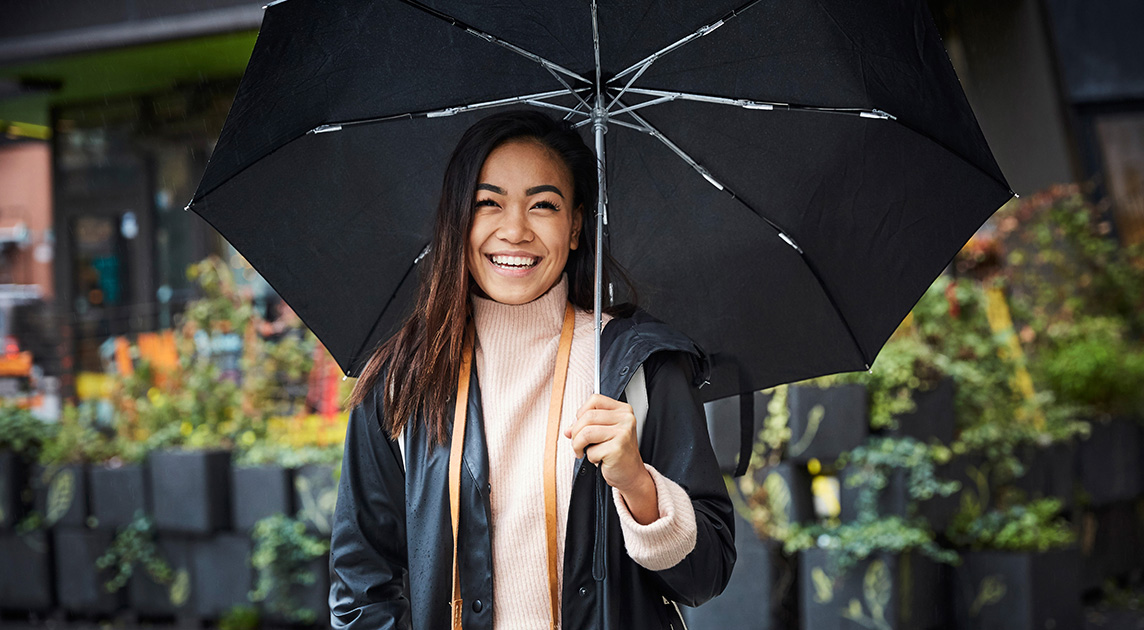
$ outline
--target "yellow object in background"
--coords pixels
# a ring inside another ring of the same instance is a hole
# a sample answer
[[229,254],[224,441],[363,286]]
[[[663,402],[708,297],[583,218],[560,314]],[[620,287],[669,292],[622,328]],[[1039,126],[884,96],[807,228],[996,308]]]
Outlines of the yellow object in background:
[[310,447],[323,447],[340,444],[344,441],[349,415],[348,411],[328,416],[317,414],[303,415],[292,417],[274,417],[267,420],[267,437],[270,441],[295,448]]
[[818,516],[831,518],[838,517],[841,511],[840,498],[840,483],[837,477],[820,475],[813,478],[811,487],[815,511]]
[[79,399],[84,400],[89,400],[102,399],[110,397],[112,389],[112,381],[109,375],[99,372],[81,372],[76,375],[75,384],[76,394]]
[[[1003,358],[1010,358],[1017,366],[1013,384],[1016,390],[1028,400],[1032,400],[1036,394],[1031,377],[1026,366],[1025,356],[1014,328],[1008,303],[1003,290],[997,286],[986,287],[986,315],[992,331],[1003,336],[1010,357],[1006,357],[999,351]],[[1033,412],[1032,422],[1036,428],[1045,428],[1045,416],[1039,408]]]

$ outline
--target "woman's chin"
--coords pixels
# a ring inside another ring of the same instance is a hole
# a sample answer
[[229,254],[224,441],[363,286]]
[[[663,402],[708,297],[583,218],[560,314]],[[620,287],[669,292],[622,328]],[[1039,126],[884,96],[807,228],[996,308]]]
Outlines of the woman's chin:
[[535,300],[543,295],[561,279],[558,275],[553,282],[546,282],[539,276],[527,276],[523,278],[492,278],[478,284],[484,297],[503,304],[516,305],[524,304]]

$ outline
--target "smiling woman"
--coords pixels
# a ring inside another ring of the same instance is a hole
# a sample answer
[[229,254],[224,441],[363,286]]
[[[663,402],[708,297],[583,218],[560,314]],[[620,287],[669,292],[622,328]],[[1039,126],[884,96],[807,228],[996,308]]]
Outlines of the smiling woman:
[[484,297],[506,304],[525,304],[544,294],[560,280],[570,251],[577,249],[583,216],[583,205],[572,207],[572,179],[570,171],[558,155],[544,145],[532,140],[518,140],[505,143],[490,153],[480,173],[472,225],[469,233],[467,259],[469,271]]
[[[395,336],[376,350],[354,389],[331,545],[331,624],[338,629],[412,628],[682,628],[675,600],[695,606],[723,591],[734,562],[732,509],[708,440],[698,386],[707,371],[704,356],[689,339],[630,305],[604,310],[601,371],[610,375],[606,387],[594,393],[594,222],[583,215],[597,194],[596,157],[569,125],[535,112],[518,111],[486,117],[464,133],[446,169],[430,257],[415,309]],[[628,379],[634,379],[647,403],[642,425],[626,399]]]

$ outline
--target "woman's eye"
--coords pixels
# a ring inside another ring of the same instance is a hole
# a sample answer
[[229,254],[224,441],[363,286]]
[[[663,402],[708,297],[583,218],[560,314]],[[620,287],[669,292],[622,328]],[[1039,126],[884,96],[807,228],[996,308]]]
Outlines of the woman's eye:
[[492,207],[497,207],[498,205],[494,200],[490,199],[481,199],[476,202],[476,207],[481,207],[485,206]]
[[553,210],[558,210],[559,208],[553,203],[549,201],[537,201],[533,207],[538,208]]

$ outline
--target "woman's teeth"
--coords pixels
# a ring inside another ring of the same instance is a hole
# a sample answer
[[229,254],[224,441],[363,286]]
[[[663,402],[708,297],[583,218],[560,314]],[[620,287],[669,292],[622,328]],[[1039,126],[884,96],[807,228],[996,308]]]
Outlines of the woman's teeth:
[[489,257],[493,263],[499,266],[513,268],[526,268],[535,266],[539,262],[540,258],[534,257],[508,256],[493,255]]

